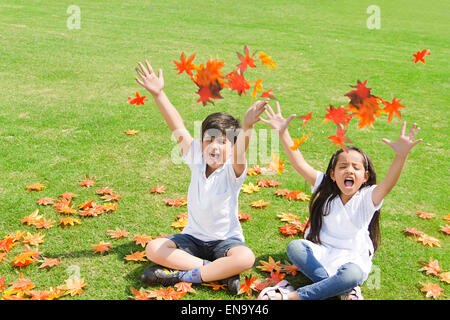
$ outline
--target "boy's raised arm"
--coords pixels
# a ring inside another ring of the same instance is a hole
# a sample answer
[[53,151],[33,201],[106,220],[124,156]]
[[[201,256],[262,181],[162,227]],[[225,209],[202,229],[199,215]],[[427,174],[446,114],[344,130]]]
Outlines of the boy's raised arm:
[[269,120],[267,120],[260,118],[261,121],[269,125],[276,131],[279,133],[279,138],[283,145],[285,151],[291,164],[297,172],[298,172],[313,186],[315,183],[317,175],[317,171],[308,164],[299,150],[291,150],[290,146],[295,145],[287,129],[290,122],[296,116],[295,114],[291,115],[287,118],[282,118],[280,106],[278,102],[276,102],[277,110],[276,115],[269,105],[265,112]]
[[186,155],[188,152],[192,142],[192,137],[185,127],[182,119],[179,113],[170,101],[163,90],[164,86],[164,81],[162,69],[158,69],[158,77],[157,77],[148,61],[146,60],[147,69],[141,62],[138,63],[140,68],[136,68],[136,71],[141,79],[134,77],[137,82],[151,93],[159,109],[170,129],[174,135],[181,149],[182,153]]
[[268,101],[268,99],[264,100],[255,102],[246,112],[244,116],[244,123],[242,129],[239,134],[235,143],[233,151],[233,167],[236,177],[240,177],[244,171],[246,166],[246,152],[249,146],[250,141],[253,130],[254,124],[259,121],[259,117],[265,109]]
[[391,147],[395,152],[394,159],[388,171],[384,180],[374,188],[372,195],[372,201],[376,207],[392,189],[398,181],[410,150],[423,139],[420,139],[413,141],[420,129],[414,124],[405,136],[406,122],[404,122],[402,126],[401,133],[397,141],[393,142],[387,139],[383,139],[382,141]]

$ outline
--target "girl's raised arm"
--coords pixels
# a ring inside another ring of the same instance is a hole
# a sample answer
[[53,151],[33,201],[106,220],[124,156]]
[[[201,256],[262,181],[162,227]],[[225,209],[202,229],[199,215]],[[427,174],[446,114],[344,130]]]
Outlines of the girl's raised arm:
[[376,186],[372,194],[372,201],[376,207],[392,189],[395,185],[399,178],[408,155],[411,149],[417,144],[423,140],[421,139],[414,141],[414,139],[420,129],[414,124],[405,136],[406,121],[402,126],[401,133],[397,141],[393,142],[387,139],[382,139],[382,141],[391,147],[395,152],[395,157],[388,171],[384,180],[380,184]]
[[294,143],[288,131],[288,126],[292,119],[296,117],[295,113],[287,118],[282,118],[280,106],[278,102],[276,102],[277,109],[277,113],[275,114],[271,107],[267,106],[265,112],[268,118],[268,121],[260,117],[259,120],[271,126],[274,130],[278,132],[280,140],[282,143],[285,151],[291,164],[297,172],[298,172],[313,186],[315,183],[317,175],[317,171],[308,164],[299,150],[297,149],[293,151],[289,147],[295,144]]

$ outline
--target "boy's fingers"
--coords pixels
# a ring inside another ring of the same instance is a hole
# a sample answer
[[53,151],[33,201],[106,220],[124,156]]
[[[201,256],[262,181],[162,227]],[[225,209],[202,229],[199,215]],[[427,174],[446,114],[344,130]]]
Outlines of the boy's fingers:
[[143,79],[145,77],[142,73],[138,68],[135,68],[135,69],[139,76]]
[[275,115],[275,114],[272,108],[268,105],[268,109],[271,114],[271,117],[274,117]]
[[258,117],[258,120],[264,123],[268,124],[271,123],[267,120],[261,117]]
[[420,139],[416,140],[414,143],[413,141],[413,146],[414,146],[419,143],[423,141],[423,139]]
[[280,106],[278,101],[276,101],[277,113],[277,114],[281,114]]
[[404,134],[405,136],[406,123],[407,122],[403,122],[401,132],[402,137]]
[[267,115],[270,120],[272,117],[269,113],[267,109],[264,110],[264,111],[266,115]]
[[383,142],[389,145],[391,144],[391,141],[387,139],[383,138],[382,141]]
[[161,68],[158,70],[158,78],[161,78],[162,80],[163,76],[163,72]]

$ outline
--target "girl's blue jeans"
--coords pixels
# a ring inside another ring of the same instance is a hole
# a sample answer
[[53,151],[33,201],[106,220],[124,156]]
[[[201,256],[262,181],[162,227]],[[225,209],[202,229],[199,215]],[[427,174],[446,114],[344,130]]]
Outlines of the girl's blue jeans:
[[359,266],[350,262],[339,267],[336,274],[330,277],[324,267],[318,262],[314,256],[311,248],[304,242],[300,240],[294,240],[287,246],[287,254],[289,258],[303,274],[315,283],[297,289],[298,297],[302,300],[320,300],[325,299],[350,292],[355,287],[364,283],[364,276],[363,272]]

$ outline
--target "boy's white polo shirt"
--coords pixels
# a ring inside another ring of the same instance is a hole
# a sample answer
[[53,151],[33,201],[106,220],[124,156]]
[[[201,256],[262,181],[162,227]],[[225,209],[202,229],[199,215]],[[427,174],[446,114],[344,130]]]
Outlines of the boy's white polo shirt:
[[244,238],[241,225],[238,218],[238,198],[241,187],[245,179],[247,171],[247,165],[240,177],[236,177],[232,164],[231,156],[222,167],[218,168],[206,179],[206,162],[203,156],[200,142],[193,140],[187,155],[182,154],[182,157],[191,170],[191,179],[187,196],[188,220],[186,227],[182,231],[183,234],[188,234],[203,241],[222,240],[233,237],[244,241]]

